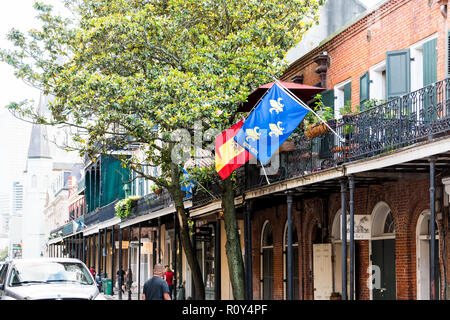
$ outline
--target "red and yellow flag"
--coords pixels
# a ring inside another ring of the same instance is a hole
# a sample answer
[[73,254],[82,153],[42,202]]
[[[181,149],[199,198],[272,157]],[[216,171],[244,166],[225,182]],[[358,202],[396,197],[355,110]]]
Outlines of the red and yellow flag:
[[226,179],[231,173],[254,156],[252,155],[237,143],[233,139],[236,134],[242,126],[244,122],[242,120],[237,123],[220,134],[216,137],[215,144],[215,164],[216,170],[222,179]]

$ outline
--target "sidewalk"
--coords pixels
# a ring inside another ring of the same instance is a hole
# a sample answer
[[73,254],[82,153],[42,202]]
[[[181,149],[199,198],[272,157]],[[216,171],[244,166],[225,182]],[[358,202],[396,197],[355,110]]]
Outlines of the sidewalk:
[[[104,295],[107,300],[119,300],[119,298],[118,294],[119,290],[116,288],[114,288],[113,291],[113,295]],[[131,296],[131,300],[138,300],[138,296],[137,287],[133,286],[132,285]],[[129,291],[124,291],[126,292],[122,293],[122,300],[128,300],[129,293],[127,292]],[[142,286],[141,289],[142,291]]]

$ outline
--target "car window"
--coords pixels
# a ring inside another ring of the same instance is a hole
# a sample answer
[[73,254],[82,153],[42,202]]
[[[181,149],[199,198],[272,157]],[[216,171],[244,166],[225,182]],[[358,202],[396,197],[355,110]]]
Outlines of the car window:
[[11,274],[9,281],[10,285],[19,285],[37,283],[71,282],[74,282],[82,284],[94,284],[87,269],[81,263],[67,262],[48,262],[43,261],[39,262],[27,262],[23,261],[16,264]]

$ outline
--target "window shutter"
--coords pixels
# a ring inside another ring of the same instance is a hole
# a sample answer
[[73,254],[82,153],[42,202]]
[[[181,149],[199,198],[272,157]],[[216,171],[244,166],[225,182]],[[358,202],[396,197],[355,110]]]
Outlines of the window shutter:
[[360,78],[360,94],[359,99],[360,105],[360,109],[364,111],[365,107],[364,103],[369,100],[370,94],[369,96],[370,90],[370,83],[369,72],[365,72]]
[[344,104],[345,104],[349,101],[351,101],[351,82],[350,82],[344,85]]
[[321,93],[322,98],[322,102],[323,102],[325,106],[332,107],[332,108],[334,112],[334,90],[332,89]]
[[386,88],[387,96],[388,100],[392,99],[396,97],[401,96],[410,92],[410,55],[409,48],[405,50],[391,51],[386,53]]
[[423,87],[433,83],[437,81],[437,39],[433,39],[423,44]]

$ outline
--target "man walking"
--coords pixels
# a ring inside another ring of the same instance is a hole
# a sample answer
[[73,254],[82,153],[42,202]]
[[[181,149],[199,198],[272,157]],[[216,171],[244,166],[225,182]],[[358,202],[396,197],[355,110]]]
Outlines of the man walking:
[[167,282],[162,278],[164,271],[164,267],[160,264],[156,264],[154,267],[154,273],[153,277],[147,280],[144,284],[142,298],[142,300],[171,300],[169,293],[169,288]]

